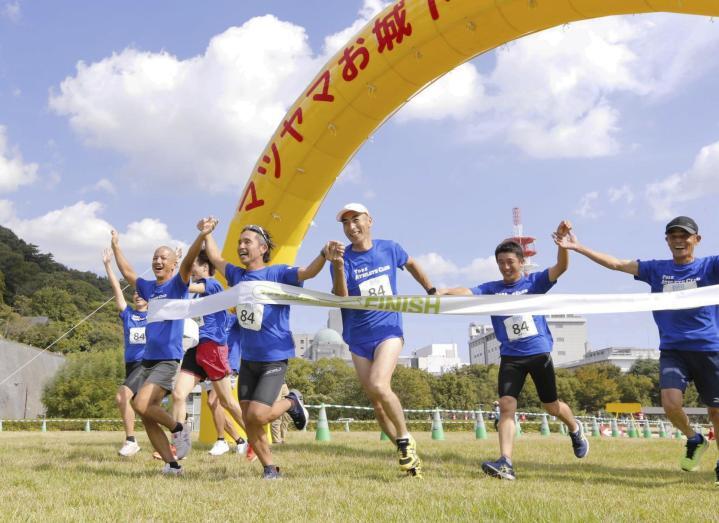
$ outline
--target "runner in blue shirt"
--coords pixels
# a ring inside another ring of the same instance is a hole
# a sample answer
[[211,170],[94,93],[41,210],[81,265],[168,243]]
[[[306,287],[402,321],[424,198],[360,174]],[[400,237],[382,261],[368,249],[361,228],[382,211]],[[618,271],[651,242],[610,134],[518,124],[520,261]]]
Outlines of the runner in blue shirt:
[[[239,377],[239,396],[249,443],[264,466],[263,479],[276,479],[280,477],[279,468],[274,465],[271,450],[263,426],[287,412],[298,429],[302,430],[307,424],[307,412],[302,402],[302,395],[296,390],[292,390],[285,398],[275,401],[283,384],[289,358],[294,357],[294,344],[289,327],[289,305],[237,304],[237,316],[242,332],[242,353]],[[225,277],[230,287],[245,281],[270,281],[299,286],[306,280],[315,277],[325,264],[325,254],[320,254],[307,266],[303,268],[269,264],[274,246],[270,232],[258,225],[246,225],[241,232],[237,248],[237,252],[242,268],[225,261],[211,233],[218,221],[210,216],[198,222],[199,239],[204,239],[206,251],[210,260]],[[330,241],[322,251],[334,251],[338,246]]]
[[[172,393],[173,403],[173,415],[176,421],[184,421],[186,416],[186,406],[187,398],[197,384],[208,379],[212,384],[211,390],[221,406],[228,411],[238,425],[244,430],[244,423],[240,406],[232,390],[230,377],[231,370],[228,359],[227,332],[227,312],[223,310],[209,314],[197,319],[199,326],[199,343],[185,352],[178,377]],[[222,292],[223,288],[219,281],[214,278],[215,270],[205,251],[201,250],[192,265],[192,283],[189,290],[202,297]],[[247,442],[232,428],[239,454],[245,454],[247,450]],[[224,429],[218,436],[216,453],[224,447],[229,448],[224,440]]]
[[[717,433],[719,429],[719,325],[717,321],[718,306],[708,306],[683,310],[654,311],[653,315],[659,331],[660,343],[660,382],[662,406],[668,418],[687,438],[685,451],[680,463],[682,470],[693,471],[698,469],[700,458],[710,445],[707,439],[693,429],[683,408],[684,392],[689,381],[693,381],[701,399],[708,406],[708,415]],[[579,243],[572,233],[555,238],[555,242],[562,247],[578,252],[604,267],[633,275],[636,279],[650,285],[652,293],[676,291],[719,284],[719,256],[696,258],[694,252],[701,239],[698,226],[694,220],[686,216],[677,216],[665,226],[665,239],[672,256],[671,260],[644,260],[622,259],[595,251]],[[719,487],[719,460],[715,470]]]
[[[513,316],[490,316],[494,332],[500,344],[500,367],[498,376],[499,414],[498,432],[501,456],[498,460],[482,462],[482,469],[486,474],[500,479],[515,480],[516,476],[512,462],[513,441],[515,433],[515,417],[518,398],[523,388],[527,375],[531,376],[544,409],[551,415],[556,416],[569,428],[574,454],[578,459],[587,456],[589,446],[582,425],[577,421],[568,405],[558,399],[555,373],[551,355],[553,340],[544,316],[517,315]],[[521,245],[510,240],[501,243],[495,250],[495,258],[503,280],[484,283],[472,288],[439,289],[438,294],[459,295],[504,295],[543,294],[550,290],[568,267],[568,250],[562,247],[558,248],[557,264],[540,272],[525,274],[524,255]],[[555,234],[562,235],[571,228],[570,223],[562,221]]]
[[[134,370],[124,383],[134,393],[131,402],[134,409],[141,417],[147,434],[153,446],[165,463],[162,473],[168,475],[182,475],[182,469],[177,461],[186,455],[191,445],[190,424],[178,422],[161,405],[163,398],[172,391],[175,379],[183,354],[182,339],[184,322],[180,320],[149,323],[145,329],[146,345],[141,366]],[[136,288],[139,295],[147,302],[160,299],[187,299],[187,291],[193,262],[202,247],[201,239],[194,242],[188,250],[187,256],[181,263],[177,274],[173,276],[177,263],[177,253],[168,246],[158,247],[153,254],[152,267],[156,280],[145,280],[139,277],[120,249],[118,233],[113,230],[111,246],[119,269],[128,283]],[[166,427],[173,433],[177,455],[173,454],[162,426]]]
[[[139,296],[137,292],[133,292],[134,309],[126,303],[120,284],[111,267],[112,255],[111,249],[105,249],[103,253],[103,261],[109,282],[113,291],[116,307],[120,311],[119,316],[123,323],[124,345],[125,380],[141,363],[145,347],[145,332],[147,313],[147,302]],[[116,396],[116,402],[122,418],[126,437],[123,445],[118,454],[124,457],[130,457],[136,454],[140,449],[135,436],[135,414],[130,404],[133,392],[123,384],[118,389]]]
[[[391,387],[391,379],[403,346],[403,333],[400,313],[342,309],[343,329],[343,338],[348,345],[357,374],[363,388],[373,405],[377,420],[383,430],[397,445],[400,469],[410,476],[421,476],[421,461],[417,453],[416,442],[408,431],[401,403]],[[369,295],[390,296],[397,294],[396,277],[397,268],[406,269],[429,295],[436,292],[427,276],[416,261],[408,255],[400,245],[392,241],[372,239],[371,229],[373,222],[368,209],[360,203],[348,203],[338,213],[336,219],[342,224],[344,233],[351,243],[346,247],[340,247],[329,254],[333,284],[332,292],[339,296],[365,296]]]

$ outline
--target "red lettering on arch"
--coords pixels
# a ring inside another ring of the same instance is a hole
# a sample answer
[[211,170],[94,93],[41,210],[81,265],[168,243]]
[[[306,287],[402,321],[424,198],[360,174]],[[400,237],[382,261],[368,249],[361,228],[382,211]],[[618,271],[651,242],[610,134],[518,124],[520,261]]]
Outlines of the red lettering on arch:
[[329,102],[333,102],[335,96],[329,94],[329,90],[330,76],[329,70],[325,70],[316,81],[310,88],[306,94],[308,97],[322,82],[321,92],[313,95],[312,99],[315,101]]
[[[248,185],[246,190],[240,203],[238,212],[249,211],[259,207],[263,206],[265,202],[263,199],[258,199],[256,190],[253,180]],[[246,206],[244,205],[249,195],[251,200]]]

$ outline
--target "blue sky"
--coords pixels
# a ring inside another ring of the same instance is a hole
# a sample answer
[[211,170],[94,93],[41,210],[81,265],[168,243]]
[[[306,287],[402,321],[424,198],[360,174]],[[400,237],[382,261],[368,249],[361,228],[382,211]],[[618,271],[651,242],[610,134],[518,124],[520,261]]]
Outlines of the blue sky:
[[[299,253],[298,263],[307,263],[327,239],[345,239],[333,215],[346,201],[363,201],[375,216],[374,237],[396,239],[426,267],[436,285],[471,285],[498,277],[491,254],[496,244],[511,233],[511,207],[522,208],[525,232],[537,237],[537,264],[550,265],[557,254],[548,236],[562,218],[572,220],[577,234],[586,244],[622,257],[663,258],[669,254],[663,239],[663,224],[676,214],[692,215],[701,227],[700,255],[716,254],[719,228],[714,219],[719,182],[719,26],[708,18],[661,14],[611,18],[571,24],[516,41],[459,67],[415,97],[367,141],[327,196]],[[156,244],[190,242],[197,218],[213,213],[227,224],[254,163],[283,113],[331,54],[384,5],[380,0],[225,2],[123,2],[121,9],[101,2],[0,1],[0,222],[70,267],[102,271],[100,252],[109,242],[109,227],[118,229],[127,252],[140,271],[147,269]],[[655,346],[658,338],[649,314],[590,316],[589,335],[593,349],[613,345]],[[572,256],[570,268],[553,291],[565,293],[646,292],[645,285]],[[406,353],[430,342],[457,342],[465,359],[468,318],[429,318],[405,315]],[[294,309],[293,330],[313,333],[324,324],[324,312]],[[408,278],[400,278],[400,292],[415,293],[420,289]],[[321,290],[330,288],[326,272],[307,286]],[[226,228],[221,224],[218,239],[223,240]]]

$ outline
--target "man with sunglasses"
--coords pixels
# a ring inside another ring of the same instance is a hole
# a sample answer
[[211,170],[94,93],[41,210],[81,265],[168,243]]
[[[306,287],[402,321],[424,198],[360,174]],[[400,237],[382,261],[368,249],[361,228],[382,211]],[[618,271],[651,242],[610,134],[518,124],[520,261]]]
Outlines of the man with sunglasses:
[[[248,303],[237,305],[237,318],[242,331],[242,352],[239,379],[239,396],[249,442],[264,467],[263,479],[276,479],[280,477],[279,468],[274,465],[271,450],[263,427],[287,412],[299,430],[306,428],[308,416],[299,391],[293,389],[282,399],[275,401],[285,380],[288,359],[295,356],[295,349],[289,326],[289,305],[280,305]],[[259,225],[246,225],[241,232],[237,248],[238,257],[244,268],[233,265],[222,258],[220,250],[211,234],[218,222],[214,217],[207,217],[198,222],[199,237],[204,239],[206,252],[211,262],[225,277],[230,287],[245,281],[271,281],[300,287],[305,280],[315,277],[325,265],[325,255],[319,254],[307,267],[293,267],[281,264],[269,264],[274,246],[270,233]],[[336,242],[330,242],[323,248],[323,252],[332,251],[337,248]]]
[[[403,346],[403,335],[401,314],[393,312],[342,309],[343,337],[349,348],[359,381],[374,407],[376,418],[382,429],[397,445],[400,469],[409,476],[421,476],[421,461],[417,454],[416,443],[408,431],[401,403],[391,387],[391,379]],[[332,293],[339,296],[389,296],[397,294],[396,281],[397,268],[406,269],[428,294],[437,293],[429,279],[416,261],[397,243],[389,240],[373,239],[371,233],[372,219],[367,208],[360,203],[348,203],[338,213],[336,219],[342,224],[345,235],[351,243],[347,247],[341,246],[326,254],[331,261]]]
[[[708,414],[716,432],[719,428],[719,331],[717,319],[718,306],[707,306],[693,309],[654,311],[653,315],[659,331],[660,341],[660,384],[662,405],[668,418],[687,438],[685,452],[679,464],[683,471],[694,471],[698,469],[700,458],[710,445],[707,439],[693,429],[683,408],[684,392],[689,381],[693,381],[702,400],[708,407]],[[558,246],[575,251],[604,267],[633,275],[635,279],[649,284],[653,293],[676,291],[719,284],[719,255],[700,258],[694,257],[694,250],[701,240],[697,223],[688,216],[677,216],[665,226],[665,240],[673,258],[669,260],[650,260],[618,259],[613,256],[595,251],[581,244],[571,232],[554,238]],[[719,487],[719,462],[717,462],[716,473]]]

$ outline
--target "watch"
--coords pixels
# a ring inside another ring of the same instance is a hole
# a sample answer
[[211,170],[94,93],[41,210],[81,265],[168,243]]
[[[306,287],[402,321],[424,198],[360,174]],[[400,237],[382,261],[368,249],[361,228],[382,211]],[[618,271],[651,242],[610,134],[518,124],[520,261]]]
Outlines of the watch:
[[438,290],[434,287],[429,288],[431,289],[427,289],[427,294],[430,295],[435,295],[437,291]]

